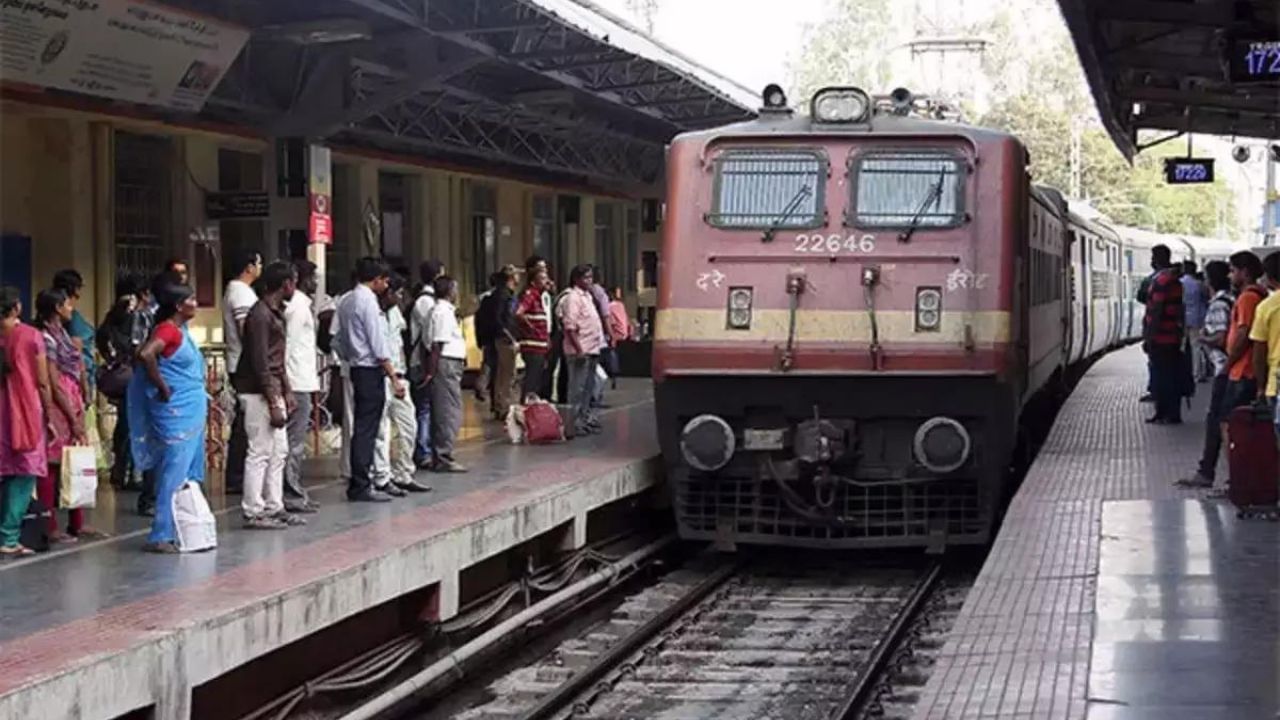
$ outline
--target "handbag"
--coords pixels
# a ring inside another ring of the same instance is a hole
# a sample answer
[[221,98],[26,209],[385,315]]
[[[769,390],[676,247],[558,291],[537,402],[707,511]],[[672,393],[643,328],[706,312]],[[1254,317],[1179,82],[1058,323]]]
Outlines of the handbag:
[[103,366],[97,371],[96,380],[98,391],[111,400],[121,400],[125,395],[133,373],[132,363],[117,361]]
[[110,471],[111,463],[107,450],[108,445],[102,442],[97,405],[91,402],[86,409],[84,422],[87,442],[94,450],[96,467],[100,476]]
[[48,530],[52,516],[52,511],[37,499],[32,498],[21,520],[19,541],[21,545],[38,552],[48,551],[50,544]]
[[96,503],[96,495],[98,482],[95,449],[88,446],[69,446],[63,446],[60,470],[59,499],[59,507],[66,509],[93,508]]
[[173,494],[172,510],[177,532],[177,544],[180,552],[187,553],[204,551],[216,548],[217,542],[217,533],[216,520],[197,482],[188,480]]
[[524,406],[523,415],[526,442],[530,444],[547,444],[565,442],[564,423],[559,411],[552,405],[544,401],[539,400]]
[[504,425],[509,439],[512,444],[521,444],[525,442],[524,412],[524,406],[512,405],[508,410]]

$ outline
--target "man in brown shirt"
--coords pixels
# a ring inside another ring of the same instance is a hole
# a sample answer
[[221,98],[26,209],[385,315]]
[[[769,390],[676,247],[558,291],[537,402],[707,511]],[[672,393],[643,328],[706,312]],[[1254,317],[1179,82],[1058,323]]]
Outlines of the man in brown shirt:
[[245,460],[242,511],[247,527],[257,529],[280,529],[305,522],[301,517],[286,514],[283,503],[283,473],[288,454],[287,419],[294,402],[286,371],[284,304],[293,297],[297,275],[290,264],[274,261],[264,269],[262,275],[264,293],[254,305],[245,319],[242,338],[243,352],[232,381],[244,409],[248,447]]

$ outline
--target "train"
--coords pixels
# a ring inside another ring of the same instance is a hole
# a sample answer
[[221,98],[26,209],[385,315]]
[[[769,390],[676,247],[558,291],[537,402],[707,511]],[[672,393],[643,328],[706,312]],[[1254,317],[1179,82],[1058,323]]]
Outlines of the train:
[[1011,480],[1010,468],[1023,424],[1037,401],[1089,359],[1140,337],[1144,308],[1133,298],[1149,272],[1150,248],[1162,242],[1184,259],[1222,259],[1241,247],[1211,239],[1159,234],[1114,224],[1089,207],[1032,182],[1027,147],[1011,134],[929,116],[927,103],[902,90],[876,98],[854,87],[827,87],[812,95],[808,116],[794,111],[779,88],[771,85],[755,120],[678,135],[668,147],[666,199],[652,363],[659,440],[680,536],[731,550],[741,545],[847,548],[919,547],[929,552],[988,542]]

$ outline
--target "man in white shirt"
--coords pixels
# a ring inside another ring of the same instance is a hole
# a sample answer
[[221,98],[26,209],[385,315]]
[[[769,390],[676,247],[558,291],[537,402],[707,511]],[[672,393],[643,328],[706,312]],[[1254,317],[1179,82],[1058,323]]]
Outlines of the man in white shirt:
[[258,299],[252,285],[262,273],[263,266],[261,254],[250,249],[233,258],[233,266],[239,273],[227,284],[223,300],[223,336],[226,349],[226,387],[231,391],[234,402],[232,425],[225,466],[225,491],[229,494],[241,494],[243,487],[243,477],[247,448],[247,436],[244,423],[244,414],[229,378],[235,373],[242,351],[242,337],[245,318]]
[[[390,360],[397,378],[387,380],[386,402],[375,447],[374,484],[376,488],[392,496],[402,496],[409,492],[426,492],[432,488],[416,481],[414,476],[417,469],[413,455],[417,433],[415,408],[407,393],[396,396],[394,384],[403,386],[408,383],[406,358],[404,350],[404,334],[408,328],[400,307],[405,283],[404,277],[393,273],[387,290],[380,299],[384,314]],[[395,456],[390,452],[394,440]]]
[[303,260],[295,262],[295,270],[298,276],[297,293],[286,303],[284,313],[286,341],[286,371],[295,402],[295,410],[289,416],[287,430],[289,451],[284,474],[284,504],[287,511],[293,513],[314,513],[320,505],[310,499],[309,494],[301,481],[301,471],[306,448],[306,435],[312,412],[313,394],[320,391],[317,344],[317,320],[312,298],[317,291],[316,264]]
[[417,433],[414,450],[414,460],[418,467],[424,468],[429,466],[431,459],[431,411],[429,387],[425,377],[425,367],[430,354],[430,348],[426,339],[430,337],[429,322],[431,310],[435,303],[434,281],[445,272],[444,265],[437,260],[423,261],[419,269],[422,286],[413,304],[410,314],[410,341],[408,363],[412,397],[416,410]]
[[465,366],[466,348],[461,329],[456,316],[457,288],[456,282],[447,276],[442,276],[435,281],[436,303],[432,309],[429,322],[431,351],[427,372],[430,382],[432,417],[432,469],[437,472],[466,472],[466,468],[454,459],[454,445],[461,426],[463,411],[461,382]]

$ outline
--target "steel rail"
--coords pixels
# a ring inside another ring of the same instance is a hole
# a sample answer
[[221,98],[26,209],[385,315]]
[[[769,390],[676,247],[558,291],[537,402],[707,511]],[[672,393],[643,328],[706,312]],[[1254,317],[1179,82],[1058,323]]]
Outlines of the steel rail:
[[459,647],[451,653],[438,659],[425,669],[378,696],[342,715],[341,720],[369,720],[384,716],[397,706],[411,699],[428,688],[431,684],[451,674],[462,676],[468,662],[532,623],[541,620],[554,611],[602,586],[617,582],[630,569],[638,566],[678,543],[676,535],[668,535],[631,553],[618,561],[559,591],[505,620]]
[[731,562],[719,568],[672,604],[646,622],[549,694],[541,699],[533,709],[521,716],[521,720],[543,720],[553,716],[566,708],[585,690],[623,662],[682,615],[733,576],[739,569],[739,562]]
[[883,678],[884,671],[894,654],[900,646],[904,635],[919,612],[925,601],[929,598],[941,575],[942,563],[935,563],[923,577],[901,608],[891,625],[875,648],[857,679],[857,683],[842,706],[830,716],[831,720],[855,720],[865,707]]

